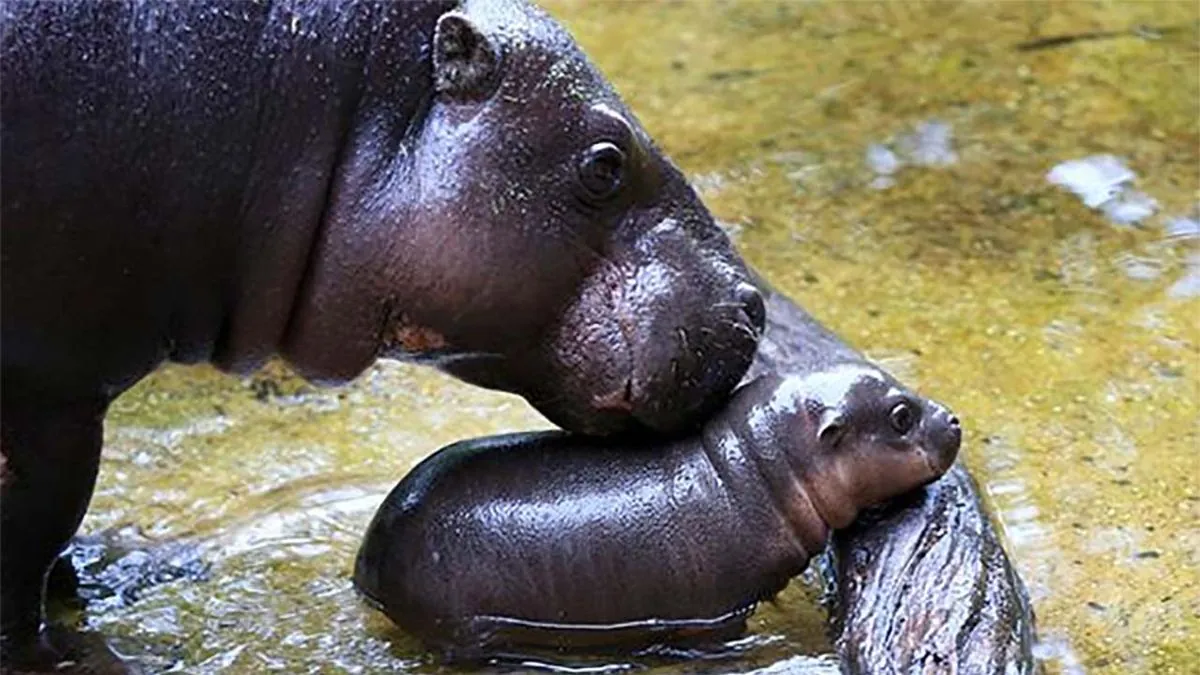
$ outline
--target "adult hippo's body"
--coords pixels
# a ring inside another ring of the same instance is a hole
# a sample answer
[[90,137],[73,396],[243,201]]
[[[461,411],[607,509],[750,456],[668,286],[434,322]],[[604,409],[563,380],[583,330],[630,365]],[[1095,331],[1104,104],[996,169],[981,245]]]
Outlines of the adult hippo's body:
[[103,416],[109,401],[165,360],[212,363],[242,373],[278,352],[310,380],[335,382],[351,379],[380,355],[425,361],[479,385],[517,392],[567,429],[600,434],[640,426],[669,432],[693,425],[721,403],[749,365],[763,320],[763,304],[726,239],[700,201],[565,32],[543,14],[519,2],[320,2],[54,3],[13,0],[1,10],[3,375],[2,612],[5,657],[46,656],[36,640],[45,570],[81,521],[96,478]]

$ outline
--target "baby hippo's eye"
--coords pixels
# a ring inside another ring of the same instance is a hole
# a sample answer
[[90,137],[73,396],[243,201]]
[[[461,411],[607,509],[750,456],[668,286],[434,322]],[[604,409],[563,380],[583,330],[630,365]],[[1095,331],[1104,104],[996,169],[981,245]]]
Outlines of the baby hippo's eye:
[[889,416],[891,425],[896,432],[902,435],[908,433],[913,427],[917,419],[917,415],[911,403],[903,401],[894,406],[891,411]]
[[614,195],[622,185],[624,175],[625,155],[615,144],[606,141],[593,144],[583,153],[579,165],[579,176],[583,186],[591,198],[598,200],[606,199]]

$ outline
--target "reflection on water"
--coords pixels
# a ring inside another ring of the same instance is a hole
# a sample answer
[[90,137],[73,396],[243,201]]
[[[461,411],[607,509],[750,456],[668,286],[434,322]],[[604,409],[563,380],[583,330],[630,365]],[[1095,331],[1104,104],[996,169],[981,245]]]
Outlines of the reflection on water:
[[[965,460],[981,482],[1035,601],[1051,671],[1102,673],[1192,672],[1200,631],[1200,492],[1195,469],[1200,437],[1200,267],[1197,7],[1192,3],[896,5],[747,2],[552,3],[660,142],[682,165],[755,266],[849,340],[954,409],[966,424]],[[201,368],[168,368],[127,394],[112,409],[100,486],[85,530],[132,526],[155,541],[189,541],[210,565],[204,580],[182,578],[144,589],[135,602],[98,604],[85,620],[160,669],[175,664],[183,672],[441,672],[416,645],[356,600],[348,579],[360,532],[389,487],[425,455],[456,438],[549,426],[517,398],[470,389],[429,371],[382,363],[346,389],[317,390],[275,368],[241,381]],[[661,665],[663,672],[833,672],[814,585],[798,582],[751,621],[755,644],[734,662]],[[1046,178],[1061,163],[1099,156],[1115,157],[1156,210],[1122,224]],[[1112,35],[1022,51],[1013,45],[1041,38],[1108,31]]]

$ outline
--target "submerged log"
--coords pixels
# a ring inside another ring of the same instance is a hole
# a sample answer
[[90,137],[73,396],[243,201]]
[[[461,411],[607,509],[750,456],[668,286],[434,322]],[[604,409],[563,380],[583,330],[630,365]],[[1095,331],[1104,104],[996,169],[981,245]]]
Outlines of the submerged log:
[[1036,673],[1034,616],[1024,586],[1008,558],[988,515],[981,506],[976,484],[962,465],[957,463],[941,480],[878,509],[867,512],[851,527],[834,534],[832,546],[837,589],[832,624],[844,671],[856,675],[895,673],[954,673],[1024,675]]
[[[1039,671],[1034,655],[1035,621],[1026,590],[1005,552],[998,534],[981,501],[977,485],[960,463],[939,481],[861,516],[855,525],[833,534],[826,582],[836,589],[830,624],[845,674],[856,675],[968,673],[972,675],[1028,675]],[[803,373],[865,358],[797,305],[759,279],[755,281],[766,298],[767,325],[748,379],[770,372]]]

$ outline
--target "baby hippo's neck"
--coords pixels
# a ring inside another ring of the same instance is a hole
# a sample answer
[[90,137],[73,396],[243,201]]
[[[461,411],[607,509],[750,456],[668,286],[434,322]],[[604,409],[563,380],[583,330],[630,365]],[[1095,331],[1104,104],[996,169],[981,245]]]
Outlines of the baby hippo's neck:
[[802,563],[824,550],[830,528],[822,513],[818,503],[813,500],[808,483],[809,477],[804,473],[797,472],[785,456],[780,456],[772,465],[759,467],[765,477],[770,475],[766,485],[776,509],[787,532],[793,540],[797,556],[802,557]]
[[819,500],[815,498],[813,481],[822,478],[813,471],[812,462],[806,461],[804,455],[813,453],[795,452],[796,435],[791,423],[764,433],[761,427],[742,437],[740,445],[752,481],[759,482],[758,489],[747,491],[764,503],[753,505],[756,512],[770,511],[774,516],[779,538],[785,542],[789,557],[796,556],[801,558],[795,562],[802,564],[824,549],[830,528]]
[[724,474],[729,494],[740,503],[745,527],[753,528],[773,541],[771,555],[781,564],[798,572],[810,558],[823,550],[831,528],[841,527],[849,514],[841,512],[852,503],[836,497],[844,492],[845,483],[836,463],[824,460],[819,438],[820,411],[807,403],[812,391],[805,379],[793,377],[767,376],[745,386],[716,420],[706,428],[706,444],[719,472]]

